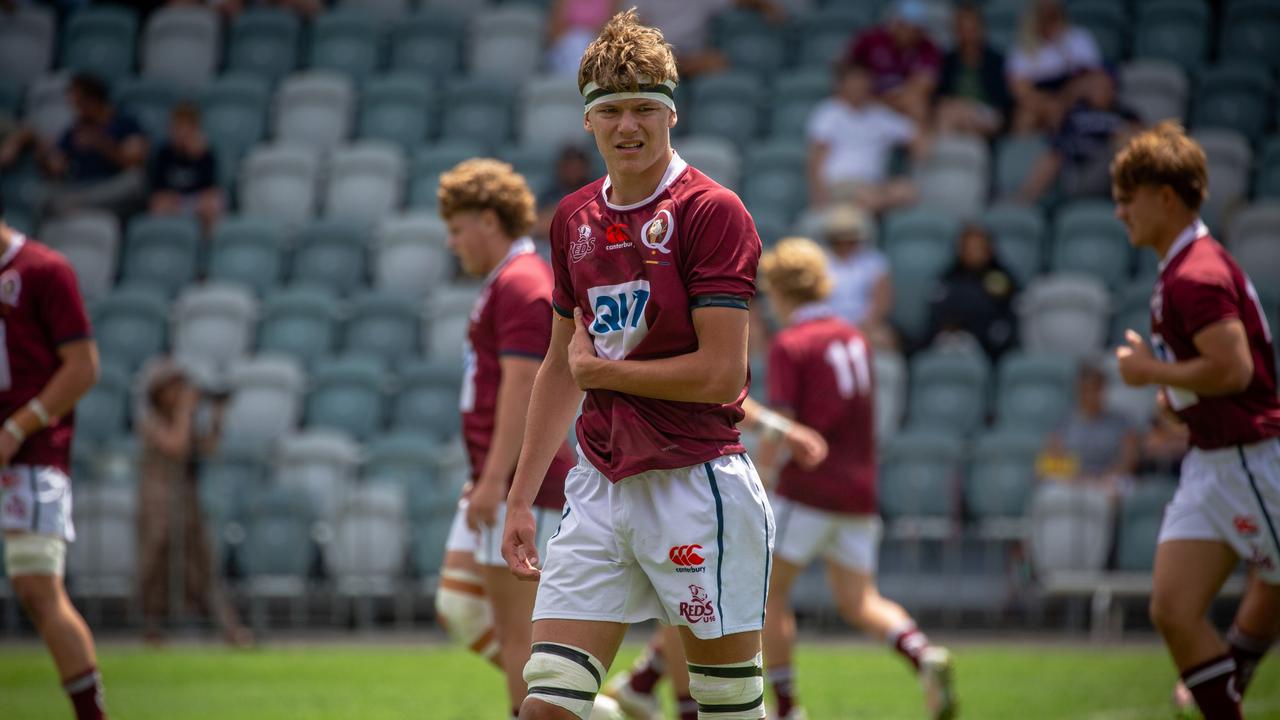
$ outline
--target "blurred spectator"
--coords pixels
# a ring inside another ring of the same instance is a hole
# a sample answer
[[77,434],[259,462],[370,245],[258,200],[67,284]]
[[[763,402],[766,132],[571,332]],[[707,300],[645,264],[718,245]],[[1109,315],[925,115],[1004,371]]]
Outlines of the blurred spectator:
[[1059,0],[1036,0],[1024,13],[1020,25],[1019,36],[1007,62],[1007,70],[1016,103],[1013,130],[1018,133],[1054,130],[1062,115],[1075,99],[1075,89],[1072,82],[1081,73],[1102,67],[1101,53],[1094,39],[1087,29],[1069,24],[1066,13]]
[[772,0],[632,0],[625,4],[636,8],[643,24],[660,28],[665,39],[673,48],[682,80],[728,68],[727,58],[713,45],[709,26],[712,18],[719,13],[736,6],[761,12],[770,22],[780,24],[786,20],[785,11]]
[[1115,79],[1105,71],[1095,69],[1077,79],[1081,97],[1063,119],[1048,148],[1033,166],[1019,193],[1019,200],[1028,204],[1036,202],[1056,183],[1064,199],[1109,196],[1111,189],[1109,167],[1114,153],[1140,124],[1140,117],[1134,112],[1117,104]]
[[207,234],[218,221],[224,210],[223,190],[218,186],[216,161],[202,129],[200,113],[195,104],[181,103],[172,110],[168,141],[160,147],[151,170],[151,185],[150,212],[157,214],[196,214]]
[[1188,450],[1189,432],[1186,426],[1168,407],[1162,390],[1158,396],[1160,408],[1153,416],[1141,440],[1141,457],[1138,467],[1139,474],[1175,478],[1179,476],[1182,459]]
[[896,341],[888,323],[893,291],[887,258],[874,245],[874,227],[866,212],[853,204],[839,204],[824,212],[821,222],[821,231],[829,252],[829,270],[834,285],[827,302],[841,318],[858,327],[874,346],[884,348],[895,347]]
[[148,642],[162,641],[165,619],[174,611],[170,600],[181,600],[218,623],[230,644],[247,645],[252,641],[219,585],[199,504],[195,467],[199,458],[213,453],[220,433],[221,404],[215,404],[207,427],[199,431],[196,420],[200,391],[174,361],[164,358],[153,361],[142,372],[142,393],[138,425],[142,455],[138,493],[138,541],[141,602]]
[[134,118],[116,111],[110,100],[107,85],[100,79],[88,73],[78,73],[70,79],[67,94],[74,115],[72,123],[55,146],[50,145],[31,128],[24,128],[12,134],[0,150],[0,167],[9,165],[29,146],[33,147],[42,170],[53,182],[46,185],[39,200],[38,214],[60,214],[82,209],[104,209],[123,216],[140,208],[145,201],[147,180],[144,168],[148,150],[148,142],[141,127]]
[[922,125],[927,125],[930,102],[937,82],[941,59],[940,51],[927,35],[924,26],[927,19],[927,11],[922,0],[898,0],[890,10],[886,24],[868,29],[853,40],[845,59],[846,63],[864,66],[871,72],[874,92],[886,104]]
[[954,11],[955,48],[943,57],[937,93],[936,126],[942,133],[976,134],[991,138],[1002,128],[1008,117],[1012,103],[1005,75],[1005,57],[985,42],[985,27],[980,8],[971,4],[963,4]]
[[910,144],[913,157],[922,157],[925,151],[924,137],[914,122],[876,100],[869,71],[858,65],[842,64],[836,68],[836,95],[819,103],[808,119],[809,158],[808,169],[811,204],[819,208],[830,202],[854,201],[873,213],[913,202],[917,193],[913,184],[907,177],[889,178],[890,153],[898,146]]
[[1139,456],[1139,437],[1125,415],[1107,409],[1105,405],[1106,376],[1100,368],[1090,362],[1082,362],[1077,375],[1076,407],[1063,424],[1050,435],[1038,464],[1041,476],[1056,481],[1089,483],[1099,486],[1117,496],[1126,490],[1137,468]]
[[993,237],[987,228],[976,224],[968,224],[959,233],[955,260],[939,279],[931,296],[929,314],[929,336],[937,346],[976,345],[994,362],[1016,343],[1016,318],[1013,305],[1018,288],[1013,276],[1000,262],[995,252]]
[[586,153],[579,146],[567,145],[561,151],[557,159],[552,184],[537,197],[538,216],[535,232],[536,237],[543,242],[549,238],[550,223],[559,202],[565,197],[593,181],[591,163]]
[[555,0],[548,14],[547,37],[547,64],[549,72],[559,75],[577,76],[582,55],[588,45],[596,36],[607,20],[623,8],[620,0]]

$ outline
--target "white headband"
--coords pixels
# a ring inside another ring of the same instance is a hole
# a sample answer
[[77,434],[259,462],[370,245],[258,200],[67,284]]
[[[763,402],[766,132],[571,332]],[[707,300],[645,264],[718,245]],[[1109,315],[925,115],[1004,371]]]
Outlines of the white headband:
[[676,84],[673,80],[667,80],[661,83],[652,83],[650,79],[646,77],[638,78],[640,84],[637,92],[613,92],[602,88],[594,82],[588,82],[581,90],[585,102],[584,107],[584,114],[601,103],[635,99],[646,99],[661,103],[675,112],[674,91]]

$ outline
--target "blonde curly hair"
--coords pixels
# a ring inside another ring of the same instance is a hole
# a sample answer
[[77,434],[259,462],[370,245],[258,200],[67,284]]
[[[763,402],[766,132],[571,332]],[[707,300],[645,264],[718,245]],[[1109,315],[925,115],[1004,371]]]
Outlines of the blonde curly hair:
[[1153,186],[1168,185],[1189,209],[1198,210],[1208,195],[1207,159],[1203,148],[1192,138],[1187,136],[1181,125],[1174,121],[1163,121],[1150,129],[1134,135],[1114,158],[1110,169],[1114,189],[1121,194],[1131,194],[1141,185]]
[[644,81],[660,84],[666,81],[678,82],[678,73],[673,51],[660,30],[640,23],[635,7],[617,14],[604,26],[596,39],[589,44],[582,57],[578,75],[578,86],[580,90],[592,81],[600,87],[616,92],[636,92]]
[[828,272],[826,255],[820,246],[812,240],[802,237],[788,237],[780,241],[775,248],[764,254],[759,263],[759,273],[763,288],[768,292],[776,294],[790,303],[803,304],[820,301],[831,295],[832,281]]
[[465,160],[441,175],[437,195],[440,214],[447,220],[458,212],[493,210],[506,234],[513,238],[521,237],[530,231],[536,220],[535,200],[523,176],[516,172],[510,164],[489,158]]

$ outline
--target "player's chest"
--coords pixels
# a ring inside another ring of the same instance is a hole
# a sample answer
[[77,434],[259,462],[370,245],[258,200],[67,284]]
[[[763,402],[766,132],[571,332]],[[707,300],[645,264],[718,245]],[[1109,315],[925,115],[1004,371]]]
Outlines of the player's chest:
[[576,295],[582,300],[592,300],[588,307],[595,307],[595,298],[628,295],[628,309],[638,304],[653,308],[669,308],[674,304],[687,310],[687,299],[681,271],[681,241],[677,210],[673,205],[662,203],[650,209],[604,216],[583,212],[572,218],[569,224],[568,265]]

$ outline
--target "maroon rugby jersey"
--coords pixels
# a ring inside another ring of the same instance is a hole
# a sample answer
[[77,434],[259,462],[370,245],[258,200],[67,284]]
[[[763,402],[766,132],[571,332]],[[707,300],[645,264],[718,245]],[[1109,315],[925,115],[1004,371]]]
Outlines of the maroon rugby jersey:
[[[4,351],[0,356],[0,417],[8,417],[38,395],[62,364],[57,350],[65,343],[90,338],[91,330],[73,268],[62,255],[42,244],[15,234],[13,244],[0,260],[0,338]],[[70,452],[74,428],[74,412],[69,412],[44,429],[29,435],[11,461],[13,465],[51,466],[69,473]]]
[[1254,286],[1228,253],[1210,234],[1199,220],[1180,235],[1165,256],[1151,301],[1152,347],[1158,358],[1170,362],[1183,361],[1199,356],[1193,336],[1214,322],[1237,317],[1244,325],[1254,365],[1254,375],[1246,390],[1229,396],[1202,397],[1183,389],[1165,388],[1171,405],[1189,427],[1191,446],[1207,449],[1251,443],[1280,435],[1280,402],[1277,398],[1276,369],[1269,328]]
[[[609,359],[654,360],[694,352],[698,345],[691,310],[705,306],[745,307],[755,292],[755,273],[762,246],[751,218],[736,195],[674,156],[655,193],[640,203],[621,207],[607,202],[611,182],[605,176],[562,200],[552,222],[551,234],[555,287],[552,300],[557,312],[571,319],[574,306],[582,308],[599,357]],[[588,391],[577,426],[579,446],[593,465],[614,483],[644,471],[692,466],[728,454],[744,452],[736,425],[743,418],[741,403],[746,387],[732,404],[666,401],[601,390]]]
[[[513,355],[542,360],[550,343],[552,317],[550,300],[553,281],[550,266],[536,254],[533,242],[526,237],[513,242],[511,251],[489,275],[470,315],[466,369],[460,403],[463,423],[463,435],[474,480],[479,477],[492,443],[501,374],[500,356]],[[568,443],[563,443],[553,459],[533,504],[540,507],[560,509],[564,504],[564,479],[577,460]]]
[[769,399],[774,407],[791,410],[796,420],[818,431],[828,443],[829,454],[822,464],[808,471],[790,459],[781,470],[777,494],[797,502],[826,511],[857,514],[877,513],[874,387],[870,349],[859,330],[837,317],[827,306],[811,305],[796,310],[789,326],[776,335],[770,346],[768,379]]

